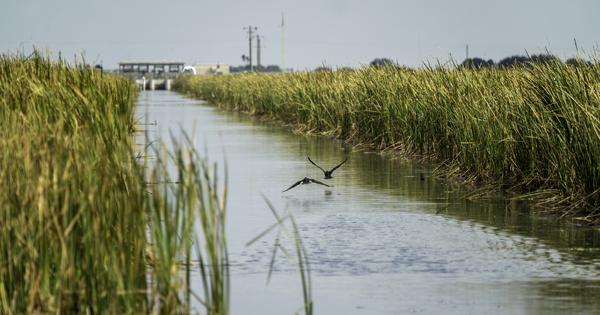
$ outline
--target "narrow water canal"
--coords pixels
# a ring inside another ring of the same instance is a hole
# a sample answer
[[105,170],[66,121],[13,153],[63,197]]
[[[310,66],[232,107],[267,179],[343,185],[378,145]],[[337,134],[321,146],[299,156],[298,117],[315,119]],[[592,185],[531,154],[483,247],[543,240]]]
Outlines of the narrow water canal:
[[[169,91],[148,91],[141,93],[137,104],[142,123],[158,121],[158,125],[144,125],[150,140],[162,139],[170,147],[170,132],[181,138],[181,128],[194,137],[196,147],[222,168],[225,153],[229,171],[227,233],[231,261],[232,305],[231,314],[292,314],[303,305],[300,277],[284,257],[279,258],[270,283],[266,283],[275,232],[247,248],[245,244],[275,222],[262,194],[280,211],[288,207],[298,223],[311,265],[315,314],[600,314],[600,230],[583,229],[569,222],[557,222],[543,216],[532,216],[525,205],[501,200],[451,201],[466,192],[465,188],[431,178],[429,169],[404,159],[353,148],[351,144],[292,133],[288,128],[241,114],[221,110]],[[308,157],[327,170],[349,158],[328,180],[323,179],[323,172],[310,163]],[[335,187],[314,184],[298,186],[286,192],[281,192],[306,176]],[[201,277],[195,276],[194,287],[201,292]],[[450,202],[450,207],[438,215],[434,214]]]

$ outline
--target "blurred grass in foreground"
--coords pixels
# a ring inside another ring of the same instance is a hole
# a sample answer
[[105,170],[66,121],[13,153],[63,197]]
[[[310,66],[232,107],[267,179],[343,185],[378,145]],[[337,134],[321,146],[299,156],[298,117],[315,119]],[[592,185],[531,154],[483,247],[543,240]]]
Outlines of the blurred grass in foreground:
[[[204,256],[199,257],[206,293],[203,302],[209,314],[227,314],[229,305],[229,277],[226,260],[226,244],[224,234],[225,196],[226,186],[219,200],[214,170],[195,151],[184,149],[185,145],[177,146],[173,154],[180,184],[174,186],[168,178],[162,185],[148,185],[148,160],[139,156],[131,134],[135,130],[133,105],[138,89],[130,80],[92,70],[84,64],[68,64],[60,56],[54,60],[36,51],[28,56],[0,54],[0,206],[0,314],[42,313],[71,314],[93,314],[190,313],[190,292],[189,287],[193,243]],[[203,239],[195,236],[194,222],[199,217],[203,224]],[[159,157],[154,173],[161,173],[167,162]]]

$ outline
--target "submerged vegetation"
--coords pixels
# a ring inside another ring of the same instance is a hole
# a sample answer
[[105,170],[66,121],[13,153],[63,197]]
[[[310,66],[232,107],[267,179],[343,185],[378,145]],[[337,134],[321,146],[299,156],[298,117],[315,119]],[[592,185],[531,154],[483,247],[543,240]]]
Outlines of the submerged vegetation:
[[[36,51],[30,56],[0,55],[0,203],[0,314],[40,313],[91,314],[189,313],[191,296],[201,301],[209,314],[227,314],[229,305],[229,276],[226,263],[227,249],[224,234],[225,197],[226,185],[219,195],[214,168],[193,150],[178,146],[169,158],[175,162],[178,178],[171,180],[164,174],[165,158],[159,153],[152,174],[162,182],[148,185],[150,163],[135,145],[132,133],[135,129],[133,105],[138,89],[130,80],[92,70],[84,64],[69,64],[60,57],[54,60]],[[204,285],[204,299],[189,290],[191,266],[194,261],[199,264]],[[194,236],[196,217],[202,220],[203,238]]]
[[352,71],[322,71],[275,75],[246,74],[242,75],[185,77],[175,83],[174,88],[193,97],[210,100],[223,107],[244,111],[298,125],[305,129],[339,138],[363,143],[382,149],[397,149],[407,153],[433,159],[443,165],[447,173],[467,180],[487,183],[494,187],[531,191],[527,196],[541,196],[556,208],[561,208],[565,214],[577,212],[582,219],[598,222],[600,218],[600,96],[600,66],[595,54],[590,62],[563,63],[556,59],[510,68],[472,68],[449,65],[428,66],[418,70],[394,66],[365,68]]

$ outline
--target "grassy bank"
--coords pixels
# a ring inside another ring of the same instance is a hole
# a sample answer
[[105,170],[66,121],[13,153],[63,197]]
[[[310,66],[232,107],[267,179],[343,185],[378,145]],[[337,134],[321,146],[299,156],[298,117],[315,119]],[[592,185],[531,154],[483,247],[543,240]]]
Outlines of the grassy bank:
[[[53,59],[36,52],[29,56],[1,55],[0,60],[0,240],[0,314],[46,313],[67,314],[96,314],[189,313],[190,296],[189,286],[193,244],[215,246],[215,250],[197,258],[207,281],[204,303],[208,313],[220,314],[228,312],[228,270],[218,271],[226,279],[217,279],[210,273],[226,255],[226,244],[221,234],[224,229],[224,203],[220,202],[212,167],[194,151],[179,147],[172,153],[179,171],[175,180],[164,175],[165,159],[160,154],[153,174],[163,182],[159,185],[148,185],[148,163],[134,143],[132,133],[135,128],[133,104],[137,94],[137,87],[129,80],[95,71],[82,64],[69,64],[60,58]],[[200,215],[214,218],[200,239],[193,232],[194,219]]]
[[513,69],[463,69],[452,66],[439,66],[418,70],[396,67],[372,67],[354,71],[329,71],[296,73],[283,75],[242,75],[185,77],[175,83],[174,88],[193,97],[214,101],[220,106],[245,111],[299,125],[306,129],[349,140],[361,142],[382,149],[399,149],[407,153],[431,158],[444,165],[447,172],[469,180],[490,183],[494,186],[535,191],[553,200],[552,204],[566,212],[577,212],[588,221],[597,221],[600,216],[600,161],[597,157],[600,153],[600,68],[596,57],[592,63],[567,65],[559,62],[533,64]]

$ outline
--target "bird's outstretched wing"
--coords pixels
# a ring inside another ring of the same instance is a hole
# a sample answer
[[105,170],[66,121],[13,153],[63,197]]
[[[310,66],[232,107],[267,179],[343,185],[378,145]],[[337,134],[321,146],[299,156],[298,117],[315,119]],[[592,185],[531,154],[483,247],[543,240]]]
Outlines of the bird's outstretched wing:
[[328,187],[334,187],[329,185],[328,185],[319,181],[313,179],[309,179],[311,183],[315,183],[327,186]]
[[310,158],[309,156],[308,159],[313,165],[314,165],[320,169],[324,172],[326,172],[325,170],[313,162]]
[[332,169],[330,172],[331,173],[341,166],[343,164],[348,160],[348,156],[344,161]]
[[297,186],[301,183],[302,183],[303,180],[300,180],[287,189],[281,192],[285,192]]

